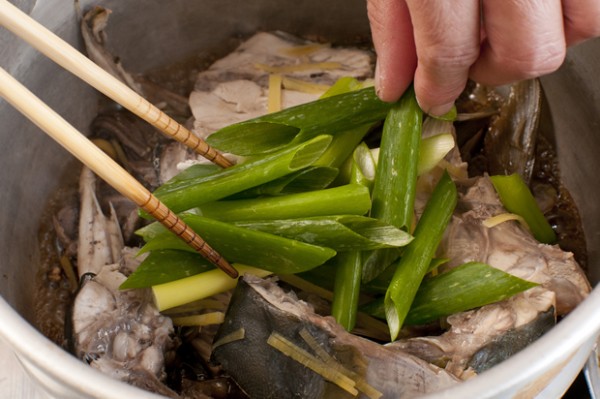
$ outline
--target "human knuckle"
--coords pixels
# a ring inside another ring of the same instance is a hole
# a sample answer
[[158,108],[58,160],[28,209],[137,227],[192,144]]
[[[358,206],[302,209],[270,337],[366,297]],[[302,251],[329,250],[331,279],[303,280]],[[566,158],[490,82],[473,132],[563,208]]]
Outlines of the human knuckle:
[[[500,57],[501,63],[506,65],[510,69],[511,69],[519,76],[526,78],[530,78],[547,74],[553,72],[559,68],[562,64],[566,55],[566,47],[562,44],[548,44],[546,45],[528,49],[528,51],[517,52],[513,52]],[[506,61],[502,62],[502,58]]]
[[477,46],[463,45],[450,46],[445,44],[435,44],[422,49],[419,53],[419,62],[431,69],[467,69],[476,61],[479,55],[479,49]]
[[586,7],[578,8],[566,8],[564,17],[565,21],[565,31],[569,32],[578,39],[583,40],[600,36],[600,6],[597,5],[591,9]]

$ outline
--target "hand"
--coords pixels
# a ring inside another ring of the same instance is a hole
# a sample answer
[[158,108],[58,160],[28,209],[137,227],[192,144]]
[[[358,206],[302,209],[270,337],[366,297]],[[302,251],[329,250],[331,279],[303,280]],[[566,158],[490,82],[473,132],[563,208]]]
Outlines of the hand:
[[600,0],[368,0],[367,6],[375,49],[378,55],[375,77],[377,91],[380,98],[385,101],[396,101],[413,80],[417,99],[423,110],[434,115],[441,115],[450,110],[454,101],[465,87],[468,78],[487,85],[499,85],[543,75],[555,71],[563,62],[567,47],[593,37],[600,36]]

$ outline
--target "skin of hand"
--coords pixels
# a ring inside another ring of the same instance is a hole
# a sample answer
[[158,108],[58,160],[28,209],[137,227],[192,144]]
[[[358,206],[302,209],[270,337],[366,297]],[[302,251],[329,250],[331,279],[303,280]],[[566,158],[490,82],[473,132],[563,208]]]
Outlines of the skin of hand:
[[567,47],[600,35],[600,0],[462,0],[458,1],[440,0],[367,0],[367,8],[377,60],[375,78],[377,92],[382,101],[396,101],[413,81],[418,102],[424,111],[433,115],[441,115],[450,110],[455,100],[463,90],[469,78],[483,84],[495,86],[548,74],[558,69],[564,60]]

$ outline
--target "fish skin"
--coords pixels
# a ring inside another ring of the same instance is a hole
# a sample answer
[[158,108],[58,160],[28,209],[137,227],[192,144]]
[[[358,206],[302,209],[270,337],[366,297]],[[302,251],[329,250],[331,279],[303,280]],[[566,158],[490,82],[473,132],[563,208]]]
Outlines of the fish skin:
[[468,368],[472,369],[478,374],[502,362],[532,343],[553,327],[556,323],[556,315],[553,307],[548,310],[540,313],[538,317],[528,323],[510,330],[496,339],[487,344],[476,352],[469,361]]
[[[452,315],[447,318],[450,329],[439,336],[419,337],[396,341],[387,346],[408,352],[444,369],[460,378],[466,379],[472,377],[476,373],[491,367],[522,349],[549,330],[556,322],[555,306],[555,296],[553,292],[541,287],[535,287],[508,299],[473,310]],[[519,332],[525,333],[517,339],[515,335]]]
[[264,280],[253,276],[247,275],[239,281],[224,322],[217,334],[216,340],[244,327],[246,336],[241,340],[218,346],[213,351],[213,356],[247,393],[254,398],[296,397],[301,398],[323,398],[349,397],[347,393],[297,362],[289,358],[267,344],[268,337],[274,330],[312,353],[311,348],[298,336],[299,330],[305,329],[332,355],[345,367],[362,376],[370,385],[383,394],[382,398],[408,398],[443,389],[459,382],[455,377],[441,369],[408,354],[401,354],[382,345],[348,333],[330,317],[323,317],[314,313],[311,306],[300,300],[292,293],[286,293],[271,280]]

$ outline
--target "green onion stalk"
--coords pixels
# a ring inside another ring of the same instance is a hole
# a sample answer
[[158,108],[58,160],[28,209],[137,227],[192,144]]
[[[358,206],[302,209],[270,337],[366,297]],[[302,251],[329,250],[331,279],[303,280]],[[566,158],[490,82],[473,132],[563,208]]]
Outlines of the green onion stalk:
[[[456,313],[465,311],[503,300],[538,285],[538,284],[524,280],[486,264],[477,262],[469,262],[432,277],[424,279],[419,288],[404,322],[405,325],[420,325],[432,322]],[[361,310],[377,318],[385,318],[385,309],[383,297],[361,306]]]
[[[334,297],[332,303],[332,314],[336,321],[348,331],[352,330],[355,326],[361,285],[363,261],[362,260],[362,252],[358,250],[353,250],[338,254],[334,260],[336,267],[334,285]],[[355,151],[353,155],[353,163],[350,182],[357,184],[362,184],[367,187],[371,186],[372,180],[374,176],[373,172],[375,168],[374,160],[370,152],[363,142]]]
[[279,150],[293,143],[299,143],[322,134],[333,135],[383,120],[392,105],[378,99],[373,87],[362,89],[328,97],[225,127],[212,134],[207,138],[207,142],[212,146],[223,151],[245,156],[251,156]]
[[498,175],[490,177],[502,203],[507,210],[522,217],[526,222],[535,238],[542,243],[551,244],[555,243],[557,239],[555,233],[540,209],[533,195],[519,174],[514,174],[507,176]]
[[[411,231],[415,198],[422,125],[422,112],[418,105],[413,88],[407,90],[398,103],[391,108],[385,120],[383,130],[372,197],[371,216],[409,232]],[[363,281],[368,282],[378,275],[398,257],[397,251],[379,250],[367,255],[363,269]]]
[[386,316],[392,340],[396,339],[407,315],[420,284],[426,273],[455,207],[457,200],[457,194],[456,187],[449,175],[445,172],[435,188],[416,227],[414,234],[414,240],[404,248],[402,256],[396,265],[394,276],[386,293],[384,301]]
[[153,194],[175,212],[181,212],[208,202],[218,200],[276,179],[311,165],[321,156],[331,142],[331,136],[322,135],[303,143],[285,148],[280,151],[273,153],[236,165],[232,167],[189,179],[178,178],[166,183],[157,189]]

